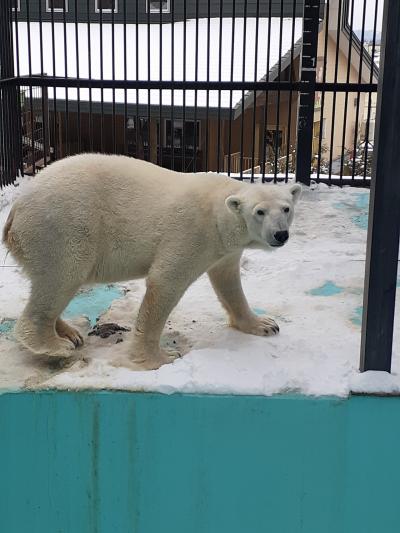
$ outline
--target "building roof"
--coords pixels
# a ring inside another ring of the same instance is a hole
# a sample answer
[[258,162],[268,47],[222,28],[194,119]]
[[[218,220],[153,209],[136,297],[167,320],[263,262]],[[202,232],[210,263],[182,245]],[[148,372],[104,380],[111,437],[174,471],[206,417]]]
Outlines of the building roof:
[[[136,25],[130,24],[126,25],[126,53],[124,43],[124,25],[114,24],[114,55],[113,51],[112,24],[103,23],[101,30],[99,24],[90,23],[90,56],[88,49],[88,24],[65,24],[54,23],[54,49],[52,23],[42,23],[43,57],[43,71],[48,75],[76,77],[78,73],[81,78],[101,79],[101,68],[105,80],[113,80],[113,55],[115,59],[114,76],[115,80],[124,80],[125,60],[127,80],[160,80],[160,57],[162,57],[161,80],[167,81],[172,79],[172,68],[174,80],[183,81],[185,76],[187,81],[258,81],[265,78],[267,70],[268,42],[270,42],[269,52],[270,80],[276,77],[279,60],[290,57],[293,18],[269,18],[258,19],[258,38],[256,43],[257,20],[253,18],[234,18],[234,40],[232,44],[232,18],[210,19],[210,54],[207,47],[208,19],[198,19],[196,31],[196,20],[188,20],[186,24],[186,46],[184,47],[184,23],[138,25],[138,62],[136,66]],[[28,26],[26,22],[18,22],[19,51],[16,50],[16,37],[14,37],[15,61],[15,71],[17,75],[26,75],[30,73],[29,67]],[[233,91],[231,100],[230,91],[210,91],[208,98],[209,108],[217,108],[219,104],[224,111],[240,104],[242,91]],[[40,48],[40,24],[33,21],[30,25],[31,75],[41,73]],[[148,102],[148,90],[139,90],[139,105],[160,106],[160,90],[152,90]],[[302,19],[297,17],[294,21],[294,43],[298,42],[302,34]],[[197,91],[197,108],[207,107],[207,91]],[[183,106],[183,90],[174,90],[174,107]],[[186,107],[195,107],[195,91],[186,90]],[[171,106],[171,90],[162,90],[162,106]],[[125,104],[124,89],[115,89],[115,100],[117,104]],[[127,104],[136,104],[136,89],[128,89],[127,94]],[[92,102],[101,102],[101,89],[92,89]],[[111,89],[104,89],[104,103],[111,103],[113,93]],[[77,89],[71,88],[67,91],[69,101],[77,100]],[[81,88],[80,101],[89,101],[89,89]],[[57,100],[65,98],[65,88],[57,88]],[[196,69],[196,33],[198,37],[197,74]],[[53,88],[49,88],[48,95],[50,99],[54,98]],[[148,51],[148,29],[150,29],[150,48]],[[174,42],[174,52],[172,57],[172,34]],[[150,72],[147,66],[150,51]],[[162,37],[162,51],[160,44],[160,30]],[[279,46],[281,29],[282,47]],[[100,30],[102,34],[102,52],[101,47]],[[272,33],[268,39],[269,26]],[[254,63],[257,49],[257,64]],[[53,53],[55,66],[53,71]]]

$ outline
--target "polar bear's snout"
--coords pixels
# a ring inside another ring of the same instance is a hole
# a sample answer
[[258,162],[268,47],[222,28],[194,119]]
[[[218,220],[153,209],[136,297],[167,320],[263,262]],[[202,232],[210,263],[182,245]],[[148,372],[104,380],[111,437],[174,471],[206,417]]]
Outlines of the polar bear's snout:
[[271,244],[271,246],[275,247],[279,247],[284,245],[287,241],[289,239],[289,235],[288,231],[284,230],[286,231],[279,231],[274,234],[274,238],[276,242],[277,243]]

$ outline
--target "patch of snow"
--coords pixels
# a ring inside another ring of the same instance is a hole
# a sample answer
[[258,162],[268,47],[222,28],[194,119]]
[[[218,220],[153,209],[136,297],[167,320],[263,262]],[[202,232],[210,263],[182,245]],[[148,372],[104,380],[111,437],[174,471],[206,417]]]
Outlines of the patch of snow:
[[[276,393],[295,392],[314,396],[331,395],[345,397],[352,391],[374,393],[400,393],[400,362],[399,315],[396,316],[393,363],[393,374],[377,373],[359,374],[360,326],[358,319],[362,302],[366,237],[366,229],[355,222],[354,217],[366,208],[365,198],[360,202],[360,194],[369,195],[367,190],[316,185],[312,190],[306,190],[298,207],[290,241],[285,247],[274,252],[249,251],[244,254],[242,262],[242,278],[245,292],[252,308],[258,315],[266,312],[279,323],[281,331],[278,336],[265,338],[246,335],[227,327],[226,317],[205,275],[190,287],[169,318],[162,339],[163,346],[179,348],[184,357],[156,371],[138,371],[114,366],[114,361],[129,353],[132,331],[104,338],[87,335],[91,326],[85,316],[74,316],[71,321],[84,333],[86,345],[76,354],[80,357],[67,368],[52,365],[30,354],[15,343],[7,321],[0,336],[0,388],[4,390],[27,388],[40,389],[117,389],[137,391],[156,391],[168,394],[176,392],[198,393],[271,395]],[[9,255],[5,260],[5,249],[0,247],[0,320],[14,321],[21,312],[27,298],[29,285]],[[131,328],[144,293],[144,281],[133,281],[115,286],[126,295],[114,300],[109,310],[100,316],[100,323],[111,322]],[[9,187],[0,193],[0,226],[4,224],[12,201],[26,185],[23,178],[20,187]]]

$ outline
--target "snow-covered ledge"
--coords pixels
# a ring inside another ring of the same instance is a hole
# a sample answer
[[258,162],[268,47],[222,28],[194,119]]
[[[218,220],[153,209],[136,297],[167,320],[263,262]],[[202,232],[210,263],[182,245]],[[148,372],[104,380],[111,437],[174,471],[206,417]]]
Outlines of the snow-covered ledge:
[[[22,309],[28,293],[28,284],[4,248],[0,248],[0,390],[37,389],[117,389],[137,391],[266,395],[289,392],[320,396],[332,395],[346,397],[352,390],[357,393],[398,394],[400,390],[400,365],[399,314],[396,318],[392,375],[375,373],[359,376],[358,366],[368,201],[369,193],[366,189],[337,188],[320,185],[313,190],[307,191],[298,207],[291,240],[285,248],[269,254],[257,251],[246,252],[242,262],[243,284],[249,301],[256,313],[270,315],[281,325],[281,334],[275,337],[261,338],[246,335],[228,328],[225,315],[212,290],[206,277],[199,279],[188,291],[170,317],[164,335],[164,342],[180,349],[184,356],[172,364],[150,372],[137,372],[113,366],[113,361],[129,349],[130,332],[117,333],[105,339],[97,336],[87,336],[98,315],[101,322],[113,322],[129,328],[132,324],[144,291],[144,283],[135,281],[111,287],[99,287],[81,293],[67,310],[68,318],[85,333],[86,345],[79,353],[80,358],[67,367],[46,364],[19,347],[12,338],[12,326]],[[20,193],[26,182],[25,177],[17,188],[12,186],[0,192],[0,226],[4,224],[12,199]]]

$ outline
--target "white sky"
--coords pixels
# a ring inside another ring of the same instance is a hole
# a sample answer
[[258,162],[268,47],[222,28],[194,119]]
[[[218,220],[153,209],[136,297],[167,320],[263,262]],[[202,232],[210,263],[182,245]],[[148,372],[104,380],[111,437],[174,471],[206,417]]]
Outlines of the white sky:
[[[376,2],[378,2],[377,23],[377,32],[381,31],[383,8],[384,0],[366,0],[365,30],[373,30],[376,5]],[[362,28],[363,15],[364,7],[364,0],[353,0],[354,4],[354,19],[353,26],[355,30]],[[350,7],[351,9],[351,2]]]

